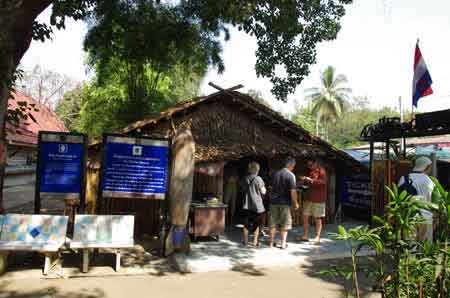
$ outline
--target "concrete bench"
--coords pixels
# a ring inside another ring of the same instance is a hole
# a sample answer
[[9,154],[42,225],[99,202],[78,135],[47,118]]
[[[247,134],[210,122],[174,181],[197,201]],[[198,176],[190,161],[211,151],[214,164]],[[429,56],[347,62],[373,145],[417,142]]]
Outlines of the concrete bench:
[[3,271],[6,271],[6,259],[9,253],[16,251],[36,251],[44,254],[45,260],[43,274],[47,275],[49,271],[59,260],[59,251],[66,241],[66,237],[68,218],[67,216],[43,215],[8,214],[0,216],[0,271],[3,264]]
[[121,254],[120,249],[125,248],[130,248],[134,247],[134,240],[133,236],[134,232],[134,216],[128,215],[76,215],[75,218],[73,240],[70,240],[69,247],[73,249],[81,249],[83,253],[82,262],[82,272],[87,272],[89,267],[89,251],[92,249],[106,248],[113,249],[116,256],[115,268],[116,272],[120,270],[120,258]]

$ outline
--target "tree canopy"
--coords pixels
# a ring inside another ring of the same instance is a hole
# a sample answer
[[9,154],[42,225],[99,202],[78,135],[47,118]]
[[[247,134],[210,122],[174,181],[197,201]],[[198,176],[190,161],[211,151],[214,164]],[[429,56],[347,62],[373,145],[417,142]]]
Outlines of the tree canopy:
[[[286,100],[288,95],[294,92],[296,88],[309,73],[309,67],[316,61],[316,43],[334,39],[340,28],[339,21],[345,13],[344,5],[352,3],[352,0],[274,0],[268,1],[250,0],[246,1],[236,0],[181,0],[177,1],[145,0],[50,0],[18,1],[0,0],[0,126],[4,125],[7,115],[7,104],[15,72],[23,56],[28,49],[32,40],[44,40],[51,37],[52,27],[64,29],[66,18],[87,21],[95,30],[91,31],[86,44],[91,52],[89,55],[100,72],[104,67],[109,68],[116,58],[121,63],[126,63],[124,56],[133,58],[135,53],[140,57],[146,57],[145,63],[137,63],[129,66],[129,71],[139,70],[135,82],[139,84],[139,77],[149,77],[158,78],[157,74],[177,66],[187,66],[191,57],[197,62],[201,58],[205,59],[203,66],[216,66],[219,71],[223,71],[223,62],[221,57],[220,38],[229,39],[227,26],[231,25],[256,37],[257,44],[255,72],[259,76],[269,78],[273,84],[272,92],[279,100]],[[36,21],[38,15],[53,4],[50,26]],[[136,22],[140,17],[149,22],[155,20],[155,27],[149,26],[142,32],[136,32]],[[0,129],[0,156],[4,156],[5,138],[4,131]],[[98,40],[99,35],[105,42],[94,49],[89,47],[89,40]],[[133,91],[129,82],[125,91],[130,95]],[[114,50],[114,55],[107,55],[110,59],[104,58],[109,49]],[[139,92],[146,91],[147,86],[140,83],[141,87]],[[3,176],[3,172],[0,168],[0,183]],[[190,66],[197,67],[203,65],[196,63]],[[4,157],[0,162],[0,166],[5,164]],[[184,49],[177,46],[181,44],[185,45]],[[159,28],[157,24],[166,24]],[[161,60],[153,60],[154,56]]]
[[55,108],[55,112],[60,120],[64,122],[66,128],[70,131],[77,132],[81,131],[80,128],[80,113],[82,105],[82,101],[87,91],[87,85],[80,85],[72,90],[65,93],[62,99],[59,100]]
[[23,72],[22,77],[16,82],[15,87],[18,91],[22,92],[34,98],[39,103],[47,106],[52,109],[54,109],[57,103],[63,96],[67,92],[73,89],[77,86],[78,82],[68,76],[46,69],[39,65],[35,65],[32,69]]
[[[120,49],[122,53],[135,52],[138,57],[140,51],[150,51],[161,58],[161,52],[172,50],[171,46],[181,42],[187,50],[183,54],[191,53],[193,48],[202,49],[196,53],[204,56],[209,64],[217,66],[219,71],[223,70],[223,62],[221,56],[220,37],[229,38],[227,26],[232,25],[256,38],[257,44],[255,72],[259,76],[269,78],[273,84],[272,92],[279,100],[286,100],[288,95],[294,92],[296,88],[309,73],[309,67],[316,62],[316,45],[321,42],[335,39],[340,28],[339,21],[345,13],[345,5],[352,3],[352,0],[330,0],[326,1],[310,0],[282,0],[268,1],[250,0],[246,1],[234,0],[192,0],[170,1],[146,0],[64,0],[42,2],[54,3],[51,24],[57,28],[64,28],[66,17],[91,21],[94,16],[99,34],[106,34],[111,40],[103,50],[116,49],[115,34],[125,22],[130,28],[126,43],[129,47]],[[42,40],[51,36],[51,27],[33,22],[33,38]],[[153,18],[155,26],[147,27],[147,31],[139,35],[135,33],[136,17],[142,17],[149,20]],[[162,59],[160,67],[164,67],[168,62]],[[190,59],[188,54],[182,59]],[[93,41],[96,34],[91,33]],[[96,56],[103,53],[97,51]],[[159,27],[155,24],[165,24]]]

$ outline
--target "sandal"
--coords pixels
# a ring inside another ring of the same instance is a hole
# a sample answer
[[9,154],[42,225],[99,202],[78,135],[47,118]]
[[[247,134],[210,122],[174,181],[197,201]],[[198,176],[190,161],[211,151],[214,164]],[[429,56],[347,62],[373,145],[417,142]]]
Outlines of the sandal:
[[284,249],[288,248],[288,245],[287,242],[284,248],[281,244],[277,245],[277,247],[283,250]]
[[253,248],[260,248],[261,247],[261,243],[259,241],[255,246],[253,243],[249,243],[248,245]]

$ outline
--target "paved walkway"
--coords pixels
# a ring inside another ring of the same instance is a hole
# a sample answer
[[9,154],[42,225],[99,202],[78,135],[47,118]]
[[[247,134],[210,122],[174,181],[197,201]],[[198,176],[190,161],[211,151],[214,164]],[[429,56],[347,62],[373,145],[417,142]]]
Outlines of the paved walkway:
[[[221,272],[190,274],[167,273],[160,275],[124,276],[114,277],[78,278],[51,280],[28,279],[24,280],[0,280],[0,298],[121,298],[126,297],[141,298],[153,297],[162,298],[226,298],[230,297],[237,298],[272,298],[276,297],[287,298],[340,298],[344,297],[341,281],[336,281],[317,276],[311,270],[320,268],[276,268],[248,271]],[[363,298],[379,298],[380,294],[368,294],[364,293]]]
[[[159,258],[157,248],[160,242],[156,239],[146,239],[140,242],[132,249],[123,249],[122,254],[122,269],[118,272],[113,271],[113,265],[115,261],[113,254],[105,252],[98,255],[93,259],[88,273],[81,273],[81,254],[69,250],[62,252],[62,263],[52,270],[47,278],[58,278],[104,276],[137,275],[161,275],[168,272],[179,271],[185,273],[190,272],[235,271],[253,272],[264,268],[281,267],[308,266],[321,261],[349,257],[349,251],[345,243],[331,240],[327,234],[337,230],[337,225],[326,225],[324,234],[321,246],[293,241],[294,237],[302,232],[301,228],[291,231],[289,235],[289,244],[287,249],[271,248],[267,246],[268,238],[263,238],[263,247],[255,249],[242,247],[240,243],[240,229],[228,233],[218,241],[206,239],[192,243],[190,255],[178,254],[170,258]],[[28,278],[43,278],[42,271],[43,257],[29,253],[15,253],[10,259],[11,263],[8,272],[0,278],[13,280]],[[363,223],[345,223],[347,229]],[[366,250],[360,254],[367,254],[371,252]]]
[[[4,188],[3,192],[4,198],[3,204],[7,213],[34,214],[34,194],[35,186],[32,182],[32,184],[16,186]],[[64,200],[46,199],[48,200],[42,199],[41,202],[41,206],[42,212],[53,214],[62,214],[64,207]]]
[[30,203],[34,203],[34,192],[35,184],[28,184],[30,185],[25,185],[9,187],[3,189],[3,203],[5,208],[8,212],[11,210],[16,210],[20,208],[20,206],[30,205]]
[[[181,271],[194,272],[224,271],[231,270],[235,270],[240,267],[251,267],[255,268],[281,266],[293,266],[305,264],[315,261],[350,257],[349,250],[345,242],[331,240],[328,233],[333,232],[337,232],[337,225],[326,225],[323,232],[324,237],[321,241],[321,245],[317,246],[309,243],[298,242],[294,240],[295,236],[301,235],[303,231],[301,227],[291,231],[288,237],[288,248],[283,250],[276,248],[268,248],[268,236],[262,240],[263,244],[261,248],[248,248],[240,246],[240,231],[235,230],[228,233],[218,241],[213,240],[194,242],[191,246],[191,252],[188,256],[182,255],[177,255],[176,259]],[[345,228],[354,227],[364,223],[353,222],[344,224]],[[361,255],[371,253],[367,250],[362,250]]]

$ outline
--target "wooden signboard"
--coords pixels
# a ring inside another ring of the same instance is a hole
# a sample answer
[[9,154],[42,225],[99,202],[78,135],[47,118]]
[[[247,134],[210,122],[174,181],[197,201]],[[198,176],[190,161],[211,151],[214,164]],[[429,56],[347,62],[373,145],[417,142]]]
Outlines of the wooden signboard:
[[388,194],[386,188],[386,186],[392,187],[394,177],[393,172],[394,171],[393,162],[389,160],[374,160],[373,163],[371,176],[373,198],[371,206],[371,215],[383,216],[386,204],[389,200]]

